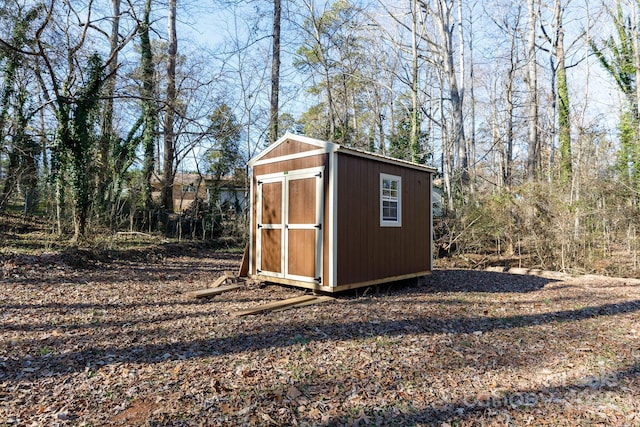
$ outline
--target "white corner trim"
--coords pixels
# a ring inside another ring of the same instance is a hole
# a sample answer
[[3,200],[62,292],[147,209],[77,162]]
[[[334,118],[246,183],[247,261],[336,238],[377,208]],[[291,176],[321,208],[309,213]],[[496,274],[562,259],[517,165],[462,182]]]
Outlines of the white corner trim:
[[430,203],[429,210],[429,214],[430,218],[429,219],[430,223],[429,230],[430,236],[430,240],[429,257],[430,255],[429,264],[429,270],[432,271],[433,269],[433,252],[434,248],[433,241],[434,234],[433,223],[433,174],[429,174],[429,193],[430,191],[429,198]]
[[247,205],[249,209],[249,222],[250,220],[249,229],[249,254],[248,252],[249,260],[249,268],[248,275],[250,276],[252,273],[252,268],[255,273],[257,273],[257,258],[255,258],[256,262],[253,262],[253,253],[255,249],[253,244],[254,236],[257,240],[257,234],[254,234],[254,229],[256,218],[254,218],[254,208],[257,209],[257,200],[254,200],[255,190],[254,185],[253,172],[250,168],[249,177],[250,181],[249,190],[249,199]]
[[329,219],[329,256],[328,283],[325,284],[334,289],[337,285],[338,249],[337,251],[338,235],[338,174],[338,157],[336,152],[331,152],[329,159],[328,190],[329,194],[328,197],[330,218]]
[[251,165],[256,166],[264,165],[274,163],[302,158],[318,155],[326,154],[328,152],[324,149],[320,149],[314,150],[300,152],[283,156],[265,159],[259,160],[254,161]]

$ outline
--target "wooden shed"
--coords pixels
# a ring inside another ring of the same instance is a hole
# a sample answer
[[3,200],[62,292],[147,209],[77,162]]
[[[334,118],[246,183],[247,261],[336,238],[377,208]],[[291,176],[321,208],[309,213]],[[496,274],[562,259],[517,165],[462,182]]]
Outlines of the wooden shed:
[[294,134],[287,134],[248,162],[252,170],[249,275],[260,280],[332,292],[422,276],[430,273],[432,266],[432,178],[434,169],[420,165]]

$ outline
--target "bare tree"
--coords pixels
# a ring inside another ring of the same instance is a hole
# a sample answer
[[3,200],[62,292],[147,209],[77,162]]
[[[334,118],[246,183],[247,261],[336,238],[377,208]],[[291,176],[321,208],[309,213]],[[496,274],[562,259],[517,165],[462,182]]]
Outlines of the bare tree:
[[335,110],[333,85],[331,81],[332,67],[330,62],[326,55],[327,50],[326,43],[325,25],[321,22],[322,13],[318,12],[314,1],[303,1],[308,11],[305,28],[308,36],[302,55],[308,56],[308,60],[298,62],[300,68],[318,68],[319,74],[323,82],[325,93],[328,117],[328,133],[323,137],[326,139],[333,139],[336,134],[337,123],[337,114]]
[[417,0],[411,0],[411,127],[409,144],[411,155],[411,160],[417,163],[420,151],[419,144],[420,124],[419,92],[420,88],[418,76],[419,76],[419,67],[418,36],[419,38],[418,29],[419,9]]
[[505,63],[505,72],[495,72],[493,78],[494,88],[491,92],[492,113],[491,122],[492,146],[499,147],[500,165],[500,173],[497,178],[500,185],[508,189],[514,184],[514,150],[516,126],[515,122],[516,116],[517,101],[516,97],[518,72],[522,66],[520,56],[520,38],[518,34],[521,30],[522,8],[518,5],[504,14],[499,21],[488,13],[495,25],[506,38],[507,48],[502,55],[496,55],[495,69],[498,70],[502,67],[501,63]]
[[632,21],[631,30],[633,45],[633,60],[635,68],[635,102],[638,131],[636,135],[640,135],[640,43],[639,39],[640,35],[638,29],[638,25],[640,25],[637,15],[638,0],[628,0],[630,5],[631,21]]
[[538,106],[537,60],[536,37],[536,30],[538,14],[538,0],[527,0],[528,16],[527,45],[527,66],[528,74],[526,79],[529,94],[527,119],[528,125],[528,134],[527,179],[531,182],[537,177],[540,163],[540,148]]
[[[438,70],[440,82],[440,123],[442,146],[442,164],[445,188],[450,206],[453,201],[453,185],[456,181],[461,189],[466,188],[469,182],[469,165],[468,146],[465,135],[464,111],[464,85],[461,80],[465,77],[461,74],[460,65],[455,66],[456,46],[454,36],[456,25],[460,24],[454,17],[457,3],[453,0],[420,0],[420,4],[429,20],[424,26],[435,31],[424,31],[422,38],[426,44],[423,53],[428,62]],[[450,124],[444,113],[445,101],[450,108]],[[459,56],[458,64],[464,63],[464,58]],[[459,54],[465,55],[459,45]],[[462,35],[458,32],[459,42]]]
[[112,59],[108,66],[108,78],[104,85],[104,105],[102,114],[101,133],[101,137],[99,143],[99,162],[98,166],[99,172],[97,177],[96,194],[101,210],[107,210],[113,189],[109,182],[112,177],[110,173],[110,156],[116,135],[114,129],[114,98],[117,78],[120,26],[120,12],[121,0],[111,0],[112,9],[111,30],[109,37],[110,54]]
[[269,144],[273,143],[278,138],[279,132],[279,98],[280,66],[280,47],[281,17],[282,7],[281,0],[273,0],[274,5],[273,20],[272,60],[271,81],[270,115],[269,138]]
[[162,203],[163,207],[166,212],[173,212],[173,186],[174,176],[175,146],[174,123],[177,105],[176,78],[176,63],[178,42],[176,31],[176,0],[169,0],[168,11],[168,45],[166,69],[166,76],[167,80],[164,119],[164,127],[163,173],[162,186]]

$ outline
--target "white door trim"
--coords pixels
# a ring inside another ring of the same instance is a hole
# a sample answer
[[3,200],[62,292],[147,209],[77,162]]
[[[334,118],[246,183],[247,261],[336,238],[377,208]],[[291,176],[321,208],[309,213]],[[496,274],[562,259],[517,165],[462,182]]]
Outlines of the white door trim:
[[[256,230],[256,273],[261,274],[265,274],[275,277],[284,277],[284,271],[282,261],[283,253],[282,255],[283,247],[281,247],[281,265],[280,272],[264,271],[262,268],[262,229],[268,229],[281,230],[281,246],[283,246],[284,238],[284,208],[285,210],[284,193],[285,179],[281,176],[257,176],[257,187]],[[263,194],[262,189],[262,185],[266,183],[277,183],[281,183],[282,202],[281,203],[281,217],[283,222],[279,224],[262,224],[262,212],[263,211],[262,200]]]
[[[256,271],[260,270],[259,274],[263,275],[321,284],[323,280],[324,200],[324,166],[262,175],[256,177],[257,186],[256,231]],[[305,229],[316,230],[315,264],[316,268],[314,277],[300,276],[288,273],[288,257],[289,229],[295,230]],[[289,224],[289,182],[293,180],[312,178],[316,176],[316,210],[315,214],[316,222],[312,224]],[[282,182],[282,224],[262,224],[262,184]],[[281,230],[281,273],[262,270],[262,237],[261,228]]]

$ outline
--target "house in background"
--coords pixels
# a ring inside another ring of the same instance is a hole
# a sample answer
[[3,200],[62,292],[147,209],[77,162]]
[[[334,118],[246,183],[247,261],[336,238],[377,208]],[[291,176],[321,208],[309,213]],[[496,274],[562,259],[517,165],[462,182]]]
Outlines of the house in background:
[[249,263],[249,275],[261,280],[332,292],[422,276],[430,273],[432,266],[432,178],[435,170],[428,167],[298,135],[287,134],[248,162],[252,169],[251,186],[251,213]]
[[[223,213],[234,215],[237,208],[243,211],[246,207],[246,202],[247,188],[240,184],[232,177],[224,177],[219,181],[215,180],[211,175],[205,175],[193,173],[176,173],[173,185],[173,209],[175,213],[181,213],[190,209],[197,198],[207,204],[211,201],[211,196],[217,188],[217,199],[214,203],[217,208],[221,209],[225,208],[232,211]],[[155,177],[152,181],[152,197],[156,200],[160,200],[161,194],[161,181]]]

